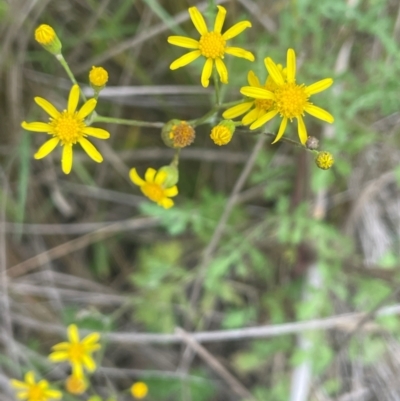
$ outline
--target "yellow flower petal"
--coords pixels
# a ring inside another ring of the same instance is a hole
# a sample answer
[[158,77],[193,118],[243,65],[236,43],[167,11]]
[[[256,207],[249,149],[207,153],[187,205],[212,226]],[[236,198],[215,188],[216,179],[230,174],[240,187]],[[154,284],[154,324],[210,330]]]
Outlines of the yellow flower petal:
[[48,398],[57,399],[61,399],[62,397],[62,393],[60,391],[56,390],[54,390],[50,389],[46,391],[46,395]]
[[138,174],[135,168],[132,168],[129,173],[130,178],[132,182],[136,185],[140,187],[146,184],[146,183]]
[[195,50],[184,55],[172,62],[169,69],[174,70],[180,68],[192,62],[198,58],[201,54],[200,50]]
[[87,345],[91,345],[98,342],[100,338],[100,333],[96,332],[93,332],[85,337],[81,342],[82,344]]
[[330,113],[323,109],[317,106],[311,104],[307,104],[304,110],[308,113],[313,116],[329,123],[333,123],[334,122],[334,118]]
[[31,385],[35,384],[35,376],[33,371],[29,371],[25,374],[24,378],[25,382],[29,385]]
[[49,387],[49,383],[46,380],[43,379],[41,380],[36,384],[43,390],[45,390]]
[[78,141],[82,147],[88,155],[91,158],[98,163],[100,163],[103,161],[103,157],[93,144],[85,138],[82,138]]
[[222,35],[223,39],[228,40],[238,35],[242,32],[247,28],[251,27],[253,25],[249,22],[251,21],[243,21],[239,22],[234,25],[229,29]]
[[81,363],[72,363],[72,375],[73,375],[79,378],[84,378],[83,368]]
[[329,78],[328,78],[321,80],[305,88],[306,93],[310,96],[312,95],[320,92],[323,91],[331,86],[333,82],[333,79]]
[[68,342],[60,342],[62,343],[55,344],[52,348],[53,351],[58,351],[65,350],[69,349],[70,345],[70,343]]
[[259,110],[256,108],[255,108],[244,116],[242,119],[242,123],[245,125],[249,125],[255,121],[259,116]]
[[91,113],[92,113],[95,108],[97,103],[96,99],[92,98],[85,102],[85,103],[81,108],[77,114],[78,118],[84,119],[86,117]]
[[154,182],[154,183],[159,185],[161,186],[165,181],[167,177],[167,173],[164,171],[158,171],[155,177]]
[[203,17],[199,11],[196,7],[190,7],[188,10],[192,21],[197,30],[200,34],[201,35],[203,35],[208,32],[207,26]]
[[287,125],[288,119],[289,118],[284,117],[281,122],[278,133],[276,137],[272,143],[273,144],[280,140],[284,133]]
[[52,138],[44,143],[35,154],[34,157],[36,159],[41,159],[48,155],[49,153],[53,151],[58,144],[59,143],[59,139],[57,138]]
[[288,49],[287,54],[287,80],[290,84],[291,83],[295,82],[296,74],[296,58],[295,53],[293,49]]
[[261,86],[260,82],[258,78],[254,72],[250,70],[247,77],[249,85],[252,86],[257,87],[261,87]]
[[302,116],[298,116],[300,117],[297,117],[298,123],[298,133],[300,140],[300,141],[304,146],[306,142],[308,137],[306,127],[303,119]]
[[263,88],[257,88],[250,86],[245,86],[240,89],[240,93],[244,94],[243,95],[258,99],[264,99],[275,100],[275,95],[270,91]]
[[250,127],[251,130],[257,129],[273,118],[279,112],[276,110],[272,110],[261,117],[254,122]]
[[73,85],[70,91],[68,102],[68,106],[67,108],[69,113],[74,113],[76,110],[79,100],[80,91],[79,86],[75,84],[76,85]]
[[175,186],[168,188],[164,190],[164,193],[166,197],[176,197],[174,196],[178,195],[178,188],[175,184]]
[[222,28],[225,20],[226,14],[226,10],[225,8],[221,6],[217,6],[218,10],[218,13],[215,21],[214,28],[214,32],[221,33]]
[[203,67],[201,78],[201,82],[203,87],[207,88],[209,84],[209,80],[212,72],[213,64],[213,59],[209,58],[208,58],[205,63]]
[[245,102],[232,107],[226,110],[222,115],[224,119],[233,119],[245,113],[253,106],[254,102],[255,101],[251,101],[249,102]]
[[255,60],[254,55],[250,52],[238,47],[226,47],[225,49],[225,53],[228,54],[232,55],[237,57],[246,59],[250,61],[254,61]]
[[104,129],[91,127],[86,127],[83,129],[83,133],[100,139],[107,139],[110,137],[110,133]]
[[191,38],[180,36],[169,36],[167,40],[170,44],[178,46],[185,48],[194,49],[198,49],[200,43],[196,40]]
[[82,361],[86,369],[90,372],[92,372],[96,370],[96,364],[92,357],[89,357],[91,356],[85,354],[85,355],[82,356]]
[[36,122],[28,123],[24,121],[21,123],[21,127],[29,131],[38,132],[47,133],[51,131],[51,128],[49,124],[40,122]]
[[156,174],[157,171],[156,170],[152,168],[148,168],[146,171],[145,176],[145,181],[149,183],[154,183],[154,178]]
[[61,362],[67,360],[68,360],[69,356],[68,352],[62,351],[55,351],[57,352],[53,352],[47,357],[53,362]]
[[77,343],[81,340],[80,339],[78,328],[75,324],[70,324],[67,328],[67,336],[70,343]]
[[218,57],[215,61],[216,68],[219,75],[220,79],[222,83],[227,84],[228,82],[228,72],[225,63],[219,58]]
[[72,144],[65,144],[63,148],[61,163],[62,163],[62,170],[65,174],[69,174],[70,173],[72,168],[73,158]]
[[171,208],[174,204],[173,200],[169,198],[163,198],[158,204],[164,208],[167,209]]
[[267,57],[268,58],[265,58],[264,62],[269,74],[275,82],[276,84],[280,85],[284,84],[284,78],[280,69],[279,68],[271,58]]
[[28,387],[28,385],[24,382],[18,380],[12,379],[10,381],[11,386],[15,388],[16,389],[27,389]]
[[22,400],[28,399],[29,393],[26,391],[22,391],[24,392],[20,392],[16,394],[17,399]]
[[45,112],[51,116],[51,117],[56,118],[60,116],[60,114],[56,108],[50,102],[43,98],[39,97],[35,97],[34,100]]

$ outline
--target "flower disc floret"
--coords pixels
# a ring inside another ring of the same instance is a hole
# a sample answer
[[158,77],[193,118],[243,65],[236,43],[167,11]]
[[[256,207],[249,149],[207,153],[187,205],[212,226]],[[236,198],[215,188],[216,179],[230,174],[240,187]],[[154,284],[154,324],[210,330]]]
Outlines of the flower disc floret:
[[92,372],[96,369],[96,364],[91,355],[96,350],[100,349],[100,345],[98,342],[100,338],[100,334],[95,332],[90,334],[81,340],[80,339],[78,328],[73,324],[67,328],[68,338],[69,342],[64,342],[57,344],[52,347],[53,351],[49,356],[49,359],[54,362],[59,362],[68,361],[72,367],[72,376],[82,379],[84,379],[83,371],[84,367],[87,371]]
[[35,376],[33,371],[30,371],[25,374],[23,382],[16,380],[11,380],[11,386],[15,389],[17,393],[16,395],[19,400],[36,401],[47,401],[54,400],[62,398],[62,393],[49,387],[49,383],[45,380],[41,380],[38,382],[35,381]]
[[93,144],[86,139],[87,136],[92,136],[101,139],[108,139],[110,135],[105,129],[91,127],[86,124],[85,118],[94,111],[97,102],[94,98],[86,101],[79,111],[75,111],[78,105],[80,90],[78,85],[74,85],[71,89],[68,101],[67,109],[60,112],[48,101],[40,97],[35,97],[35,102],[47,112],[50,116],[49,123],[36,122],[28,123],[24,121],[20,126],[29,131],[47,133],[53,137],[43,144],[35,155],[35,159],[39,159],[43,158],[52,152],[59,143],[63,147],[62,156],[62,169],[65,174],[69,174],[71,170],[73,161],[73,154],[72,147],[78,142],[85,151],[94,161],[99,163],[104,160]]
[[221,34],[216,32],[207,32],[206,34],[202,35],[199,41],[199,49],[202,55],[207,58],[217,59],[218,58],[223,58],[225,52],[226,44],[226,40],[224,40]]
[[280,86],[274,91],[275,97],[276,108],[281,116],[282,117],[287,118],[291,120],[300,116],[304,115],[304,112],[307,105],[309,96],[307,94],[305,90],[305,85],[298,85],[294,83],[286,83]]
[[92,66],[92,68],[89,74],[89,79],[90,83],[93,87],[100,88],[104,86],[107,83],[108,79],[108,72],[104,69],[105,68]]
[[181,36],[172,36],[168,37],[168,43],[193,50],[172,62],[170,68],[174,70],[184,66],[192,62],[202,55],[206,60],[202,71],[201,82],[204,87],[208,87],[210,77],[215,66],[222,83],[228,83],[228,72],[225,64],[223,61],[225,54],[229,54],[238,57],[244,58],[250,61],[254,61],[253,54],[241,48],[227,46],[226,42],[238,35],[247,28],[252,26],[249,21],[242,21],[236,24],[223,33],[221,33],[224,23],[226,14],[226,10],[223,6],[218,6],[218,11],[213,30],[209,31],[202,15],[196,7],[190,7],[189,10],[190,17],[200,36],[199,40]]
[[52,27],[46,24],[41,24],[35,31],[35,39],[39,44],[43,45],[47,45],[53,42],[56,37],[56,33]]

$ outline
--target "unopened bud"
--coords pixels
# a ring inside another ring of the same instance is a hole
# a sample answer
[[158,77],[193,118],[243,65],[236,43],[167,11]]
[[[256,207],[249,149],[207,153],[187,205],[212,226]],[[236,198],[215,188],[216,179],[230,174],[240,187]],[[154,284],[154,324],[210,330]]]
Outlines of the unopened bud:
[[212,128],[210,136],[213,141],[215,144],[220,146],[228,144],[230,142],[235,131],[235,125],[233,121],[229,120],[222,120],[218,125]]
[[316,165],[321,169],[326,170],[330,169],[334,163],[334,159],[332,154],[330,152],[324,151],[320,151],[317,156],[315,160]]
[[54,55],[58,55],[62,53],[61,52],[62,45],[56,33],[52,27],[45,24],[41,24],[35,31],[35,40],[41,45],[48,51]]

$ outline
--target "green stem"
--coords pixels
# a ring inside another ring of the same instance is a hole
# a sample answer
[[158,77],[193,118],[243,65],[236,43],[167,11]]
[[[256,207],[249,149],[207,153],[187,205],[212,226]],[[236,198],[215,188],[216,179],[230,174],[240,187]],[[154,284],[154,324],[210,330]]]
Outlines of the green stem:
[[181,148],[177,148],[179,149],[176,149],[175,153],[171,162],[170,165],[175,167],[178,168],[179,160],[179,159]]
[[[67,62],[64,58],[62,54],[61,53],[57,55],[56,54],[56,58],[60,63],[66,72],[73,84],[78,85],[78,84]],[[86,97],[83,93],[81,89],[80,92],[82,98],[85,103],[87,101]]]
[[220,106],[216,105],[211,110],[201,117],[200,118],[188,121],[189,124],[195,127],[203,124],[207,123],[209,119],[213,117],[217,112],[219,107]]
[[93,118],[93,122],[102,122],[119,124],[124,125],[136,126],[141,127],[146,127],[161,128],[165,125],[164,124],[163,122],[151,122],[132,120],[118,118],[108,117],[98,115]]

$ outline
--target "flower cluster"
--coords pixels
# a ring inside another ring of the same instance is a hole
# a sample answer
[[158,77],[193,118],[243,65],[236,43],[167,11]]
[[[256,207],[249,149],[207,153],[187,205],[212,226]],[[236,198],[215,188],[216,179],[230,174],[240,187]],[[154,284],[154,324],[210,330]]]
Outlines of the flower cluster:
[[[174,205],[172,198],[178,194],[178,168],[180,151],[194,142],[196,135],[196,128],[200,125],[213,122],[210,134],[211,140],[218,146],[227,145],[232,139],[237,126],[249,127],[250,131],[261,128],[276,116],[281,119],[273,144],[282,139],[289,122],[297,121],[297,130],[301,146],[310,151],[315,151],[307,144],[308,136],[305,120],[306,113],[331,124],[335,120],[329,112],[311,102],[311,97],[329,88],[334,81],[330,78],[326,78],[309,85],[297,82],[296,55],[293,49],[287,49],[286,66],[276,63],[271,57],[265,57],[264,63],[268,76],[263,83],[251,69],[247,74],[248,85],[240,89],[243,99],[225,106],[220,104],[220,91],[219,82],[226,85],[229,80],[228,68],[224,61],[227,54],[254,62],[256,57],[249,51],[227,43],[252,26],[251,22],[246,20],[235,23],[229,29],[224,29],[227,10],[218,4],[213,29],[209,29],[206,20],[196,6],[188,9],[190,18],[197,32],[196,37],[176,36],[169,36],[167,40],[170,44],[191,50],[170,64],[170,69],[175,70],[185,66],[199,58],[204,58],[200,81],[203,87],[208,87],[213,77],[216,96],[216,106],[202,117],[189,121],[175,118],[164,124],[161,133],[163,143],[175,151],[172,162],[159,168],[148,168],[143,179],[138,173],[136,167],[130,170],[130,179],[147,198],[166,209]],[[41,159],[47,156],[59,145],[62,150],[61,164],[63,173],[68,174],[72,171],[74,145],[79,144],[92,160],[98,163],[103,162],[103,157],[88,137],[99,139],[109,139],[110,133],[104,129],[91,126],[97,122],[103,122],[124,124],[128,120],[116,119],[101,116],[95,111],[100,93],[108,82],[109,74],[103,67],[93,66],[88,75],[88,81],[94,92],[94,96],[87,100],[77,83],[61,52],[62,48],[61,42],[53,28],[45,24],[39,26],[35,32],[35,38],[38,43],[55,56],[64,68],[73,82],[66,108],[61,110],[42,97],[35,97],[35,101],[49,116],[48,122],[22,122],[22,127],[29,131],[45,133],[51,137],[40,146],[34,155],[34,159]],[[146,126],[155,126],[150,122],[129,120],[129,125]],[[325,170],[333,164],[323,160],[320,164]],[[225,108],[222,118],[218,120],[218,111]],[[78,109],[80,97],[84,104]],[[232,121],[241,116],[241,121]]]

